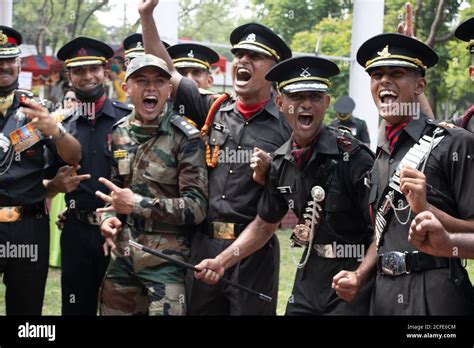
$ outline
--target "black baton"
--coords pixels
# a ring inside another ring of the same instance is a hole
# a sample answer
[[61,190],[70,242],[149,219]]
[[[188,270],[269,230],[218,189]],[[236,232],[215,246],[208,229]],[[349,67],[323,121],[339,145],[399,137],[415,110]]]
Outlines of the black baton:
[[[174,258],[159,251],[151,249],[147,247],[133,241],[129,240],[128,242],[130,246],[148,253],[166,260],[174,264],[193,271],[198,271],[194,266],[190,264]],[[223,283],[234,287],[257,296],[261,299],[268,302],[272,301],[271,297],[253,290],[234,282],[221,277],[220,280]]]

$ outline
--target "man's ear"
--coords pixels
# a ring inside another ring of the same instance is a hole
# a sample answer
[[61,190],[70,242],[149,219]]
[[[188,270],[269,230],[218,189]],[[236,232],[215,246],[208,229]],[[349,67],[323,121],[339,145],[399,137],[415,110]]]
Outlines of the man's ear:
[[283,112],[282,103],[282,98],[281,94],[277,94],[275,99],[275,103],[278,108],[280,112]]
[[212,75],[209,71],[207,80],[208,84],[208,88],[211,88],[213,86],[214,82],[214,80]]
[[425,90],[426,86],[426,80],[424,77],[420,77],[416,79],[415,93],[417,96],[423,94]]
[[472,81],[474,81],[474,65],[471,65],[468,70],[469,75]]
[[326,110],[328,109],[330,104],[331,98],[331,96],[330,95],[326,93],[325,96],[325,106]]
[[129,96],[128,91],[127,85],[124,81],[121,86],[123,91],[128,95],[126,96]]

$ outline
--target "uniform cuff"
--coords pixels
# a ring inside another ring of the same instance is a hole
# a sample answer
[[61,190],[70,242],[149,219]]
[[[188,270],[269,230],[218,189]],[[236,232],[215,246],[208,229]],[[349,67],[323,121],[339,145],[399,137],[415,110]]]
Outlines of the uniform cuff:
[[109,218],[114,217],[116,217],[117,216],[115,212],[106,212],[101,214],[100,223],[101,224],[106,220]]
[[132,213],[135,214],[140,215],[143,208],[141,206],[141,202],[143,201],[144,197],[138,194],[134,194],[134,199]]

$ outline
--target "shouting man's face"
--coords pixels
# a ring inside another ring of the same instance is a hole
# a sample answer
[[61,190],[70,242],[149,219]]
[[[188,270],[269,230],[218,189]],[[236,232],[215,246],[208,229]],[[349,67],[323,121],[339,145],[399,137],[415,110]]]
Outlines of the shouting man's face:
[[155,67],[150,66],[140,69],[131,75],[123,86],[124,91],[126,91],[135,107],[137,118],[141,120],[144,124],[153,124],[162,111],[164,106],[168,99],[172,90],[169,77],[165,76],[161,70]]

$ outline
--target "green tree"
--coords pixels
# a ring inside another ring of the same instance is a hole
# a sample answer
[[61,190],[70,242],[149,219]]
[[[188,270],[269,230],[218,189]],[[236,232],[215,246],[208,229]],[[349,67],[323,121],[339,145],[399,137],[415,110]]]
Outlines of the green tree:
[[[229,37],[232,30],[238,26],[254,19],[248,8],[232,0],[180,0],[179,5],[179,36],[182,38],[188,38],[197,41],[209,42],[229,45]],[[228,48],[211,47],[229,59],[233,58]],[[245,16],[240,12],[247,12]]]
[[[439,57],[439,63],[432,69],[428,70],[426,78],[428,82],[426,94],[434,112],[438,119],[443,119],[451,117],[452,113],[460,111],[461,103],[452,100],[453,94],[460,95],[465,92],[465,85],[462,81],[462,76],[448,76],[452,62],[460,59],[453,50],[454,40],[454,31],[458,23],[461,5],[466,2],[462,0],[417,0],[414,4],[414,15],[415,33],[416,37],[430,46],[436,51]],[[405,0],[385,0],[384,32],[391,32],[395,31],[398,23],[403,17],[404,13]],[[452,85],[447,85],[449,80]]]
[[281,35],[290,44],[296,33],[309,30],[312,28],[324,18],[329,17],[341,17],[346,13],[351,6],[351,1],[347,0],[336,1],[332,0],[252,0],[259,22],[267,25]]
[[[308,54],[314,54],[315,47],[317,42],[319,49],[318,54],[325,56],[346,57],[350,57],[351,41],[352,16],[346,14],[345,18],[339,18],[329,17],[322,20],[310,30],[296,33],[293,38],[291,47],[294,52],[305,52]],[[344,60],[342,61],[335,61],[338,65],[341,71],[339,75],[332,79],[332,84],[330,88],[330,93],[332,97],[331,106],[328,111],[325,118],[325,122],[328,123],[334,119],[335,113],[332,106],[339,96],[348,95],[349,71],[349,62]]]
[[93,14],[99,10],[107,10],[108,0],[15,0],[13,7],[13,26],[23,34],[25,44],[34,44],[39,54],[45,54],[47,45],[53,49],[53,53],[62,45],[73,38],[81,35],[94,37],[103,40],[108,41],[108,37],[106,29],[97,19]]

